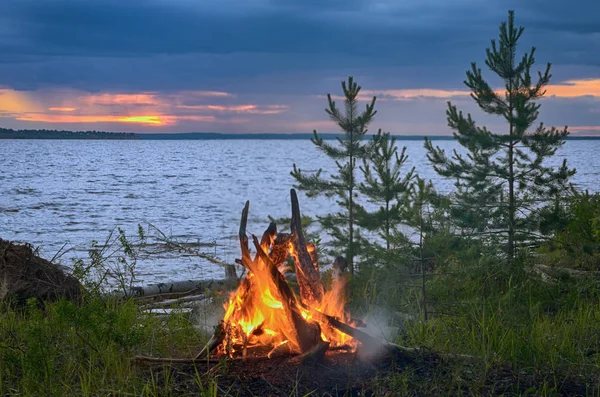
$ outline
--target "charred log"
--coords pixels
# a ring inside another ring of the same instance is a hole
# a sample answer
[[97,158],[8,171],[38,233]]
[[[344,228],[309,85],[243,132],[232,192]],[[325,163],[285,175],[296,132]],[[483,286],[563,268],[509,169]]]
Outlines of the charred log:
[[324,294],[324,288],[318,271],[307,248],[307,244],[302,230],[300,209],[297,196],[295,190],[291,189],[292,214],[291,223],[293,254],[296,270],[297,279],[300,290],[300,294],[304,303],[311,305],[315,305],[322,301]]
[[279,269],[283,265],[289,254],[289,248],[291,243],[292,237],[289,233],[278,233],[272,246],[269,256],[274,264]]

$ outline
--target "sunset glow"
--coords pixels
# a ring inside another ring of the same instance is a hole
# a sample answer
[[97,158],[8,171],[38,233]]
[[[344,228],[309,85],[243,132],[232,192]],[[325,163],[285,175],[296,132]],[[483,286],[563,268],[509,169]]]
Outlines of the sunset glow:
[[600,79],[588,79],[584,80],[570,80],[557,85],[548,85],[546,88],[546,95],[551,96],[571,98],[577,97],[588,96],[600,97]]
[[[309,132],[314,129],[333,132],[336,126],[326,119],[313,118],[312,122],[305,110],[282,103],[237,102],[238,94],[218,91],[194,91],[125,93],[115,92],[93,93],[63,90],[55,91],[20,91],[9,89],[0,89],[0,117],[18,122],[75,125],[73,129],[94,129],[101,125],[104,129],[108,125],[137,125],[149,128],[154,131],[162,127],[170,127],[177,130],[178,126],[186,125],[188,129],[203,130],[203,125],[220,126],[231,125],[236,130],[241,126],[252,132],[279,131],[294,128],[296,132]],[[424,133],[418,122],[394,121],[392,117],[402,105],[392,102],[411,102],[425,105],[431,100],[449,100],[468,99],[470,92],[466,90],[449,90],[430,88],[415,89],[395,89],[363,90],[359,99],[367,101],[375,96],[389,107],[387,120],[381,124],[386,129]],[[572,80],[547,86],[547,102],[558,98],[570,99],[579,98],[600,98],[600,79]],[[590,126],[577,126],[569,128],[572,132],[582,134],[600,132],[593,122]],[[321,100],[326,96],[320,94],[306,96],[310,101]],[[430,127],[434,131],[441,131],[441,128]],[[118,131],[128,127],[114,127]],[[337,100],[343,100],[338,96],[331,96]],[[26,123],[19,128],[28,128]],[[296,120],[289,121],[294,115]],[[439,118],[443,121],[443,113]]]
[[160,116],[131,116],[129,117],[125,117],[118,119],[119,122],[132,123],[146,124],[157,125],[161,125],[166,124],[161,120]]
[[70,107],[52,107],[48,108],[49,111],[66,112],[72,112],[76,110],[76,108]]

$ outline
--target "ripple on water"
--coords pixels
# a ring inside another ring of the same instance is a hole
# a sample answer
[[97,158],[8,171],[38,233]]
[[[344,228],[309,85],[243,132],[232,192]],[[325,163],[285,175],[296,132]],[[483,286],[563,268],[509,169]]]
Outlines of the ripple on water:
[[[269,223],[267,216],[288,217],[290,209],[289,190],[294,182],[289,173],[293,163],[306,170],[331,169],[336,166],[307,141],[51,141],[8,141],[2,143],[14,155],[0,163],[0,225],[14,225],[14,230],[2,231],[6,238],[23,240],[42,247],[42,253],[51,258],[68,240],[71,247],[81,247],[78,251],[69,251],[63,259],[67,265],[74,256],[86,258],[92,239],[102,242],[116,226],[135,236],[139,222],[148,221],[166,233],[192,241],[217,239],[220,244],[216,251],[221,258],[232,262],[238,255],[237,232],[241,210],[246,200],[251,200],[249,230],[260,234]],[[165,280],[223,276],[222,269],[209,263],[174,253],[158,260],[151,258],[138,262],[138,274],[141,283]],[[582,187],[596,190],[600,165],[589,161],[600,149],[600,141],[568,141],[564,149],[568,162],[579,170],[573,181]],[[452,181],[440,179],[428,166],[422,141],[402,141],[409,155],[406,165],[407,170],[415,166],[422,177],[432,180],[443,194],[453,189]],[[333,211],[337,208],[332,201],[323,198],[309,199],[300,194],[301,208],[305,215],[322,215]],[[440,141],[439,145],[449,151],[455,147],[453,142]]]

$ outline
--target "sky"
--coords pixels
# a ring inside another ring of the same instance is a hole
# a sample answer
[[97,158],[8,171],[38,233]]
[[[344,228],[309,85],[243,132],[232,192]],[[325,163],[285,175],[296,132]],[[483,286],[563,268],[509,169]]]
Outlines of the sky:
[[542,103],[539,120],[547,126],[568,127],[573,135],[600,135],[600,3],[596,0],[400,0],[0,0],[0,127],[20,129],[52,129],[138,132],[309,133],[315,130],[326,133],[338,131],[325,112],[328,92],[336,98],[341,95],[341,81],[352,75],[362,88],[361,100],[377,96],[377,114],[369,130],[374,133],[379,129],[399,135],[451,135],[445,116],[448,100],[496,133],[507,129],[498,117],[481,114],[464,84],[465,73],[475,61],[493,85],[501,86],[484,64],[486,49],[498,34],[498,26],[513,8],[516,24],[526,27],[518,48],[521,55],[536,45],[536,70],[544,70],[546,62],[552,63],[552,79]]

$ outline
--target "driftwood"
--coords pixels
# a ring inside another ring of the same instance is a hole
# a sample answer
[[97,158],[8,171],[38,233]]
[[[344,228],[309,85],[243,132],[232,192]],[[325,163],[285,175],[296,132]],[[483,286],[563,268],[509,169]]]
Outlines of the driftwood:
[[146,297],[165,294],[178,293],[182,293],[192,291],[196,291],[200,292],[208,290],[219,289],[225,290],[237,286],[237,280],[231,279],[221,279],[219,280],[187,280],[175,282],[151,284],[147,286],[140,286],[134,287],[130,290],[125,292],[121,291],[113,291],[112,295],[118,297],[132,296],[137,297]]
[[302,299],[305,303],[313,305],[321,302],[325,293],[323,285],[318,271],[313,263],[311,256],[307,248],[307,244],[302,230],[300,210],[297,196],[295,190],[292,188],[290,192],[291,196],[292,212],[291,225],[293,253],[296,269],[297,280],[300,288],[300,294]]
[[181,305],[187,303],[194,303],[210,299],[203,294],[201,295],[194,295],[160,301],[147,304],[139,307],[143,310],[147,309],[151,309],[162,308],[177,305]]

